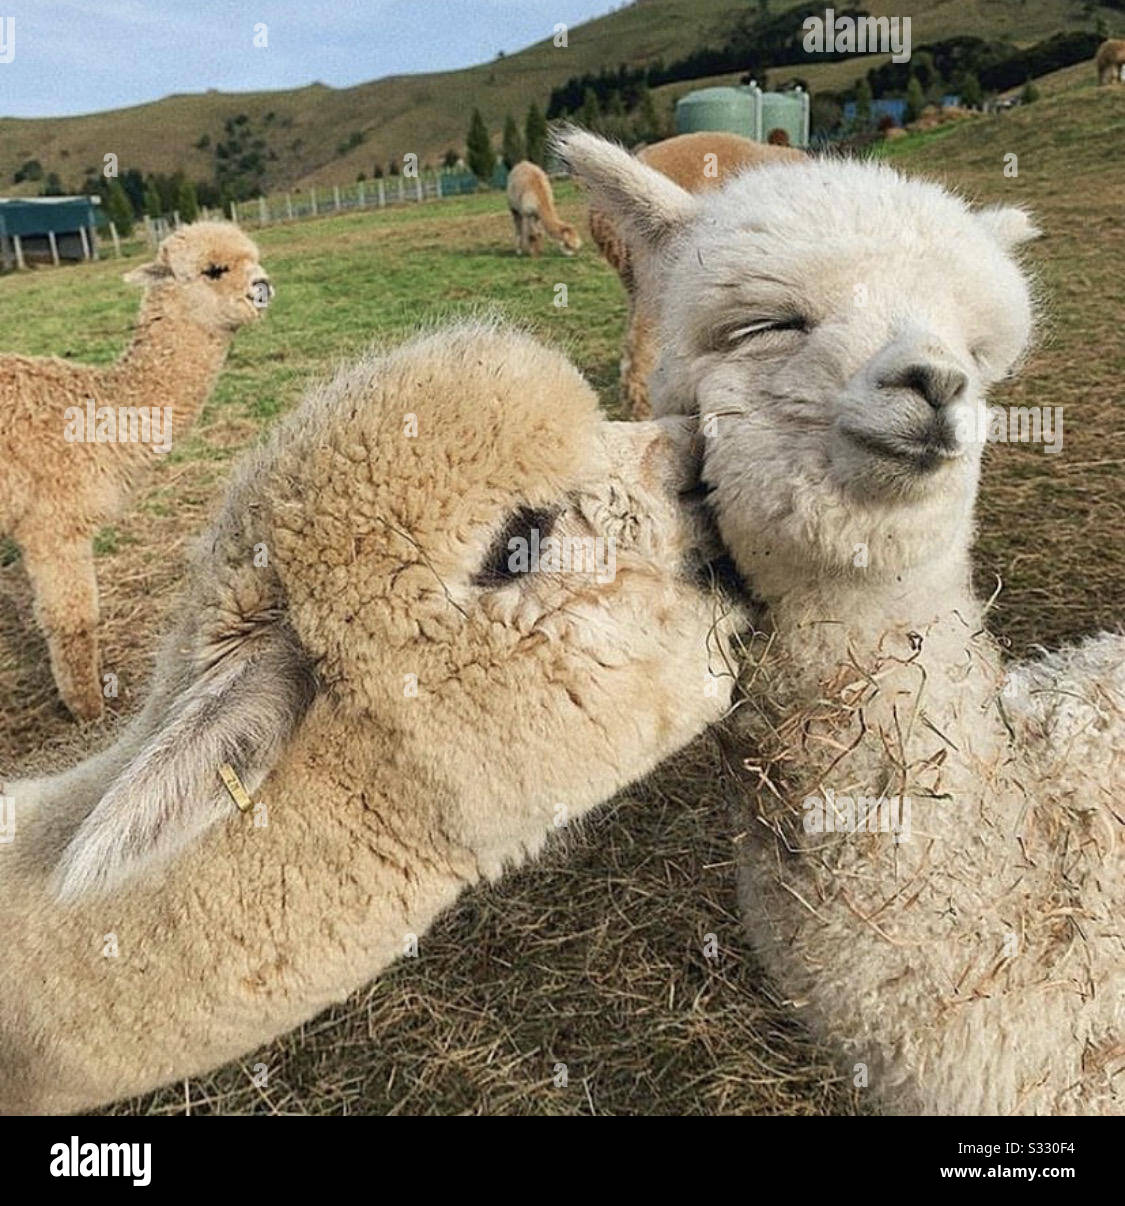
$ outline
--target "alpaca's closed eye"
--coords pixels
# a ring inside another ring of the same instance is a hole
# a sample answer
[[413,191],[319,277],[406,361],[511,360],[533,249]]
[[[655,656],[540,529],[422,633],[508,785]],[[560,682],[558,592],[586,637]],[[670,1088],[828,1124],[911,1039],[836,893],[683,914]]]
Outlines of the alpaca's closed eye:
[[472,584],[486,589],[499,587],[517,578],[519,574],[528,572],[529,563],[537,558],[539,547],[550,535],[561,513],[558,509],[519,507],[509,518],[493,541],[480,567],[472,577]]
[[791,315],[782,317],[751,320],[726,330],[724,337],[727,346],[740,343],[762,334],[774,332],[807,332],[810,325],[807,319],[799,315]]
[[212,263],[204,270],[203,275],[213,280],[217,280],[229,271],[229,266],[223,265],[219,265]]

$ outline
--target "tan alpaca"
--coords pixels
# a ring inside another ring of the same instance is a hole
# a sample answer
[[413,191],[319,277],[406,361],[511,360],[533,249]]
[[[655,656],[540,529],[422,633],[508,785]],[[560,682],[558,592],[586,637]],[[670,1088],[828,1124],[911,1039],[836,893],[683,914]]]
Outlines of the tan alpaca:
[[[588,215],[592,237],[606,259],[617,272],[629,298],[624,345],[620,365],[623,395],[628,413],[634,420],[651,416],[648,381],[657,359],[658,300],[641,290],[629,249],[608,212],[592,204]],[[646,147],[637,154],[637,159],[665,175],[691,193],[700,193],[718,187],[742,170],[762,164],[805,159],[804,153],[792,147],[762,144],[734,134],[722,132],[698,132],[674,137]]]
[[1033,325],[1031,292],[1016,253],[1037,232],[1025,212],[1000,206],[975,210],[940,187],[864,161],[811,161],[751,171],[704,197],[692,196],[603,141],[579,134],[563,142],[563,157],[665,263],[657,410],[698,412],[705,434],[703,475],[723,538],[762,609],[759,635],[744,653],[746,692],[733,714],[727,750],[739,827],[740,892],[747,929],[779,994],[816,1033],[835,1042],[844,1074],[869,1088],[886,1111],[931,1114],[1120,1114],[1125,1112],[1125,817],[1125,636],[1110,632],[1023,663],[1006,665],[971,583],[971,544],[990,389],[1018,364]]
[[1097,71],[1099,85],[1125,81],[1125,40],[1117,39],[1107,39],[1099,47],[1094,60]]
[[106,367],[83,366],[59,359],[0,354],[0,533],[9,533],[20,548],[34,593],[35,613],[46,638],[54,677],[63,702],[78,719],[91,720],[102,713],[97,646],[98,600],[92,546],[96,530],[119,515],[129,495],[172,444],[186,434],[213,390],[235,330],[258,317],[272,294],[255,245],[231,224],[203,221],[175,232],[162,242],[154,261],[125,276],[145,289],[133,342],[116,363]]
[[517,254],[540,255],[544,231],[560,243],[564,254],[571,255],[581,247],[581,239],[573,226],[561,220],[556,210],[550,181],[546,173],[533,162],[524,160],[515,165],[509,174],[507,186],[507,201],[514,222]]
[[[144,710],[116,744],[61,776],[13,783],[15,841],[0,847],[0,906],[9,940],[0,954],[0,1112],[79,1110],[212,1069],[291,1029],[364,984],[402,953],[465,888],[532,858],[548,838],[688,741],[722,713],[730,693],[721,650],[732,625],[699,571],[709,529],[683,495],[696,476],[689,423],[612,424],[602,419],[595,394],[565,358],[523,335],[476,325],[428,336],[383,357],[367,356],[310,395],[242,465],[189,570]],[[257,806],[240,814],[219,776],[229,763]]]

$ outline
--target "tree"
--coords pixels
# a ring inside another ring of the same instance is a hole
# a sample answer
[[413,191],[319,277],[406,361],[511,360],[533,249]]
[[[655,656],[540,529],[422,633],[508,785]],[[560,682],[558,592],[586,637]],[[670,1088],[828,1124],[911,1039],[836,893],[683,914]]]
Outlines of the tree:
[[119,180],[111,179],[105,193],[104,208],[108,220],[113,222],[120,236],[127,237],[132,233],[134,217],[132,206],[127,194]]
[[597,96],[593,89],[588,87],[584,93],[582,105],[578,115],[579,123],[588,130],[597,130],[600,125],[601,110],[598,103]]
[[60,177],[57,172],[52,171],[47,175],[41,195],[46,196],[60,196],[64,195],[64,191]]
[[1021,94],[1021,103],[1026,105],[1033,103],[1039,99],[1039,91],[1029,78],[1025,84]]
[[634,122],[634,135],[637,141],[650,142],[659,140],[663,134],[662,125],[650,90],[645,86],[641,90],[637,116]]
[[161,216],[162,211],[159,193],[154,183],[150,183],[145,187],[144,198],[144,213],[151,218],[156,218]]
[[966,72],[961,81],[959,90],[961,103],[966,107],[975,109],[980,107],[982,100],[982,90],[979,79],[974,72]]
[[910,123],[917,120],[925,106],[925,96],[921,84],[916,76],[912,75],[909,81],[906,96],[905,123]]
[[870,85],[866,78],[861,78],[856,86],[855,93],[855,117],[856,125],[862,130],[866,130],[871,126],[872,112],[872,93]]
[[37,181],[43,179],[44,173],[42,166],[39,161],[34,158],[25,162],[15,173],[13,177],[13,183],[20,183],[24,181]]
[[523,140],[513,116],[506,115],[502,141],[502,157],[506,166],[510,169],[524,158],[524,151]]
[[475,176],[486,183],[491,181],[496,159],[488,130],[478,109],[473,109],[466,145],[468,166]]
[[182,222],[187,223],[195,221],[199,214],[199,205],[196,190],[193,184],[187,180],[181,180],[177,193],[175,208],[179,213]]
[[457,151],[450,147],[444,154],[443,159],[443,164],[445,168],[452,169],[456,167],[460,157]]
[[133,211],[134,217],[139,217],[145,212],[144,208],[145,186],[143,176],[138,168],[129,168],[122,173],[120,179],[122,187],[130,201]]
[[529,107],[525,123],[525,151],[527,158],[541,167],[545,166],[548,129],[546,120],[536,104],[532,102]]

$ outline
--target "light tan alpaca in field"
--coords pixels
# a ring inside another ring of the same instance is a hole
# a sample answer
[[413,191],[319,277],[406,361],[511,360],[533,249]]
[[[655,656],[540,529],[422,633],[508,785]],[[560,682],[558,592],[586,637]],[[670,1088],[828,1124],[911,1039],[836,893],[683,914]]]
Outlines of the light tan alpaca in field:
[[[591,204],[588,217],[592,237],[602,253],[620,277],[628,298],[628,311],[620,369],[623,394],[628,414],[635,419],[647,418],[652,414],[649,396],[649,378],[658,357],[657,330],[660,298],[647,296],[640,286],[643,273],[636,269],[627,244],[607,212]],[[698,132],[670,138],[643,148],[636,158],[693,194],[714,189],[745,169],[767,163],[804,160],[802,151],[785,146],[767,145],[727,132]]]
[[1115,39],[1107,39],[1099,47],[1094,60],[1097,71],[1099,86],[1117,82],[1125,82],[1125,40]]
[[[683,497],[697,474],[691,423],[612,424],[602,419],[595,394],[565,358],[521,334],[472,324],[422,338],[384,357],[367,356],[310,395],[243,464],[190,567],[144,710],[114,745],[63,775],[13,783],[15,842],[0,846],[0,911],[11,939],[0,954],[0,1112],[79,1110],[212,1069],[295,1027],[373,978],[468,887],[533,858],[556,828],[579,817],[694,737],[726,708],[730,684],[722,654],[733,620],[701,573],[712,536],[699,504]],[[219,775],[228,763],[258,804],[240,814]]]
[[561,220],[556,210],[550,181],[546,173],[533,162],[525,160],[515,165],[510,171],[507,186],[507,201],[514,223],[517,255],[526,253],[535,256],[540,255],[544,231],[560,243],[564,254],[571,255],[581,248],[581,239],[573,226]]
[[95,531],[119,515],[131,493],[170,448],[173,436],[183,438],[211,394],[236,329],[258,317],[272,294],[255,245],[232,224],[203,222],[180,229],[162,242],[153,261],[125,276],[145,289],[133,341],[117,362],[106,367],[85,366],[58,359],[0,354],[0,531],[15,539],[34,592],[35,614],[47,641],[53,675],[63,701],[76,718],[88,721],[102,714],[103,698],[98,673],[97,627],[99,607],[92,546]]
[[1032,323],[1031,293],[1015,253],[1036,231],[1022,210],[974,209],[934,184],[904,178],[882,165],[845,160],[776,166],[742,175],[719,192],[695,198],[600,140],[575,134],[561,152],[664,267],[662,359],[655,377],[657,410],[699,412],[706,438],[703,472],[722,536],[764,613],[745,656],[745,695],[734,712],[727,742],[739,828],[743,917],[765,967],[808,1026],[836,1042],[845,1074],[870,1086],[888,1111],[930,1114],[1121,1114],[1125,1105],[1125,636],[1110,633],[1026,662],[1006,665],[971,586],[971,546],[989,388],[1010,373],[1026,347]]

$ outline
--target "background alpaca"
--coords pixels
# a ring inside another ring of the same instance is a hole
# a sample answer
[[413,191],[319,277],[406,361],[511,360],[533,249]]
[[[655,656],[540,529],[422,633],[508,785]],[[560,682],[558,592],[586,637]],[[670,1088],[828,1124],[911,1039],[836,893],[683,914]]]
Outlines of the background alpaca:
[[[562,153],[666,264],[662,409],[699,409],[707,431],[704,473],[724,539],[766,612],[746,655],[747,688],[728,740],[742,822],[740,888],[747,925],[769,972],[810,1024],[839,1043],[849,1077],[864,1073],[888,1109],[924,1113],[1119,1113],[1125,1105],[1125,963],[1122,953],[1125,877],[1119,796],[1125,773],[1125,641],[1111,634],[1005,672],[970,585],[969,558],[986,389],[1013,368],[1032,326],[1028,287],[1010,253],[1035,230],[1018,209],[973,211],[939,188],[862,162],[792,165],[755,171],[707,198],[694,198],[597,139],[575,133]],[[910,808],[907,840],[872,830],[855,800],[883,800],[877,819]]]
[[539,255],[542,248],[543,230],[560,243],[564,254],[570,255],[581,248],[581,240],[575,228],[561,219],[556,211],[550,182],[546,173],[533,162],[525,160],[515,165],[510,171],[507,184],[507,202],[514,222],[517,254]]
[[[134,339],[117,363],[101,368],[11,354],[0,354],[0,533],[10,534],[21,550],[35,598],[35,612],[47,641],[53,675],[64,703],[77,718],[89,721],[103,712],[97,650],[98,599],[91,541],[97,530],[120,513],[129,494],[170,445],[172,434],[184,435],[212,392],[235,330],[258,317],[272,292],[254,244],[232,225],[206,221],[180,229],[163,241],[153,262],[130,272],[125,279],[145,288]],[[129,435],[115,431],[121,408],[128,408]],[[140,439],[145,428],[161,438]]]
[[[657,359],[657,328],[660,298],[642,289],[644,270],[640,265],[635,266],[628,246],[609,212],[592,204],[589,213],[589,226],[595,243],[621,279],[628,298],[626,329],[620,365],[623,394],[628,414],[634,419],[648,418],[652,413],[647,382]],[[636,158],[690,192],[697,193],[715,189],[742,170],[765,163],[803,160],[804,153],[784,145],[767,145],[733,134],[722,132],[698,132],[670,138],[642,149]]]
[[[695,477],[689,425],[607,424],[592,391],[563,357],[516,333],[465,325],[356,364],[308,397],[238,471],[217,521],[201,542],[144,710],[117,744],[59,777],[13,783],[17,840],[0,848],[0,902],[19,938],[0,960],[0,1108],[7,1112],[77,1110],[216,1066],[295,1026],[373,977],[467,887],[535,854],[552,830],[581,815],[690,739],[724,710],[730,685],[709,670],[730,627],[697,571],[707,528],[679,497]],[[551,534],[569,541],[615,541],[612,581],[591,573],[589,563],[513,574],[513,541],[547,542]],[[217,774],[228,761],[260,802],[253,817],[237,813]],[[110,929],[118,954],[103,956]]]
[[1125,40],[1117,39],[1108,39],[1099,46],[1095,59],[1099,86],[1125,80]]

